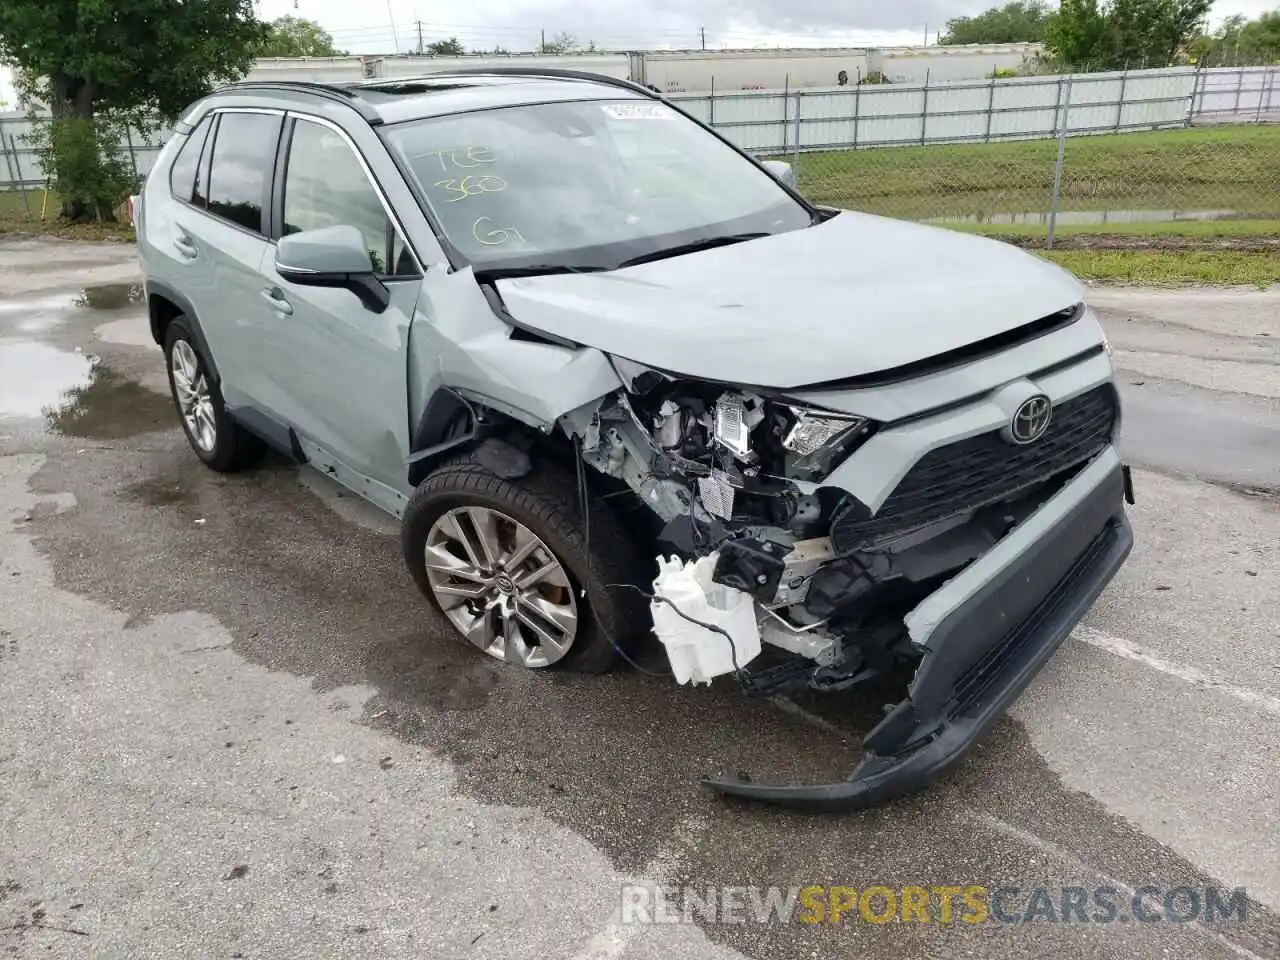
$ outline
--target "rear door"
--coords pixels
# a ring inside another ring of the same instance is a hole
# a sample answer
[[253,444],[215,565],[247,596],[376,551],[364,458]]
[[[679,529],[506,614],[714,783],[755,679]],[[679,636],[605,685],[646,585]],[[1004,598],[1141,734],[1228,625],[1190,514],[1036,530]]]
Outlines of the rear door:
[[[167,233],[182,281],[178,284],[193,305],[219,373],[223,393],[229,407],[247,405],[270,409],[271,391],[254,359],[263,323],[271,311],[261,296],[261,264],[272,248],[268,218],[272,171],[284,118],[280,111],[223,109],[207,117],[188,140],[187,148],[201,144],[198,161],[186,147],[174,163],[172,186],[177,204]],[[202,139],[195,136],[208,124]]]
[[366,309],[351,291],[290,284],[275,271],[273,257],[263,263],[261,292],[274,306],[273,336],[265,340],[261,362],[277,373],[285,419],[303,438],[322,449],[308,452],[323,468],[328,456],[363,477],[397,490],[404,489],[409,442],[407,379],[407,347],[410,323],[419,294],[422,273],[388,202],[355,144],[338,125],[317,117],[290,115],[276,198],[280,235],[335,225],[354,225],[365,238],[373,269],[391,292],[391,305],[381,314]]

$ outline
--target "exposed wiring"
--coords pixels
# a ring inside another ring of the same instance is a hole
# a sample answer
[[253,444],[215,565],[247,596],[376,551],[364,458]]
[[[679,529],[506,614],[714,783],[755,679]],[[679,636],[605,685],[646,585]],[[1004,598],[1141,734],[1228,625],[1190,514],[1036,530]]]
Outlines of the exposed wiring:
[[579,503],[584,526],[585,551],[590,555],[590,536],[589,493],[585,471],[584,454],[581,437],[574,436],[574,444],[577,455],[575,459],[577,476]]

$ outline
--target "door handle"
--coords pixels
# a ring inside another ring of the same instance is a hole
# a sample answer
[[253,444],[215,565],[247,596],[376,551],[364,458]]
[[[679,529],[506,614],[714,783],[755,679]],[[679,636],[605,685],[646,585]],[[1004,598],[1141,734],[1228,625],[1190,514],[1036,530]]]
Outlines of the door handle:
[[194,242],[188,237],[184,235],[179,235],[173,239],[173,245],[185,259],[195,259],[198,255],[198,251]]
[[291,315],[293,312],[293,308],[279,288],[272,288],[261,291],[261,296],[268,301],[277,312],[283,315]]

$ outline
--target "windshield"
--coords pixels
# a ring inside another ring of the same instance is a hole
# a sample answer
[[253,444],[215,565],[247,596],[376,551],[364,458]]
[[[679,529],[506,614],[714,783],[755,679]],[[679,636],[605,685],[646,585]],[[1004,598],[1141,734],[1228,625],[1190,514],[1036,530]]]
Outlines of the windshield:
[[385,135],[418,184],[447,239],[477,269],[527,268],[612,269],[631,261],[657,258],[663,251],[802,228],[811,224],[810,214],[770,176],[685,116],[657,101],[633,100],[566,102],[510,107],[415,121],[387,128]]

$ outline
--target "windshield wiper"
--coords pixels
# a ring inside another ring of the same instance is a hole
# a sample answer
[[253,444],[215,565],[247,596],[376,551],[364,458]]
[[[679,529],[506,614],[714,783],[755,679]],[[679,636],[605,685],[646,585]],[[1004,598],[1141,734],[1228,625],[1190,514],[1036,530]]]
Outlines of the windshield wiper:
[[686,254],[765,237],[773,235],[767,232],[752,232],[709,237],[700,239],[638,256],[622,261],[617,267],[623,268]]
[[501,279],[508,279],[549,275],[602,272],[611,268],[598,265],[581,265],[541,264],[540,265],[482,268],[474,269],[474,275],[478,283],[486,283]]

